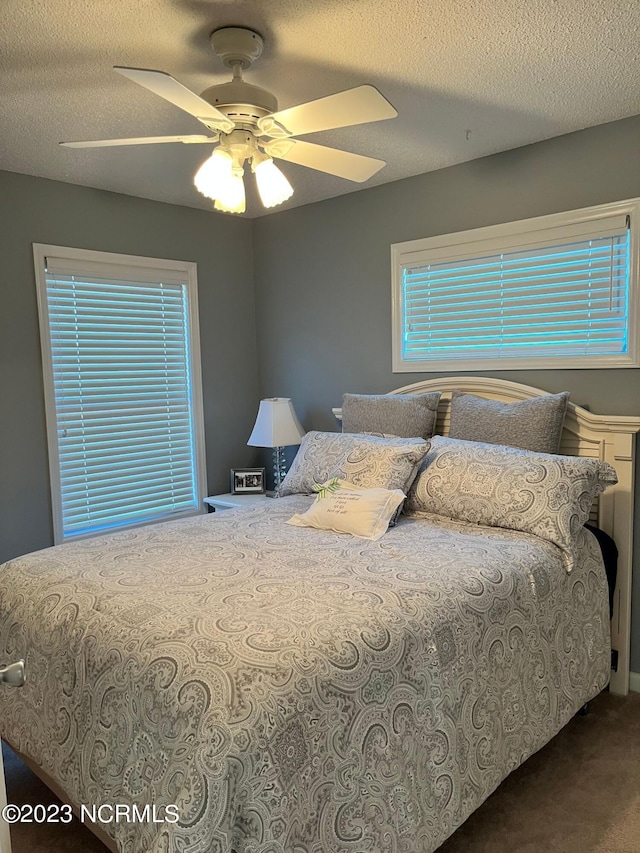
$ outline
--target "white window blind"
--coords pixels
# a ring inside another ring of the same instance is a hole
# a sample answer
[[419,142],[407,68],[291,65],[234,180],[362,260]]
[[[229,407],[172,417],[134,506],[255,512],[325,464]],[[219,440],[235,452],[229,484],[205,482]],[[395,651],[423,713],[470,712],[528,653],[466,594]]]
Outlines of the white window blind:
[[628,213],[618,213],[585,222],[543,227],[540,219],[531,230],[499,234],[497,228],[466,233],[467,239],[438,238],[433,245],[404,244],[395,257],[397,290],[394,329],[394,369],[411,370],[469,369],[522,367],[633,366],[636,360],[630,346],[631,270],[632,244]]
[[52,390],[49,411],[50,449],[56,450],[54,502],[62,539],[116,527],[142,523],[164,517],[200,511],[202,461],[200,410],[194,388],[191,299],[188,271],[49,255],[45,255],[40,297],[43,331]]

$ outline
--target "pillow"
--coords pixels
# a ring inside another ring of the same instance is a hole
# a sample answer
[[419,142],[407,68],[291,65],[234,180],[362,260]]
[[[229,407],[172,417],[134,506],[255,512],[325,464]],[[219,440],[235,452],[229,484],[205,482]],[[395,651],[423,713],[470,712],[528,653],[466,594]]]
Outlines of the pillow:
[[490,400],[454,390],[451,403],[449,437],[458,439],[510,446],[541,453],[557,453],[559,449],[569,393],[565,392],[511,403]]
[[372,395],[344,394],[342,409],[342,431],[348,433],[366,433],[370,432],[396,435],[402,437],[416,437],[429,438],[434,434],[440,391],[419,395]]
[[310,431],[303,437],[301,445],[279,490],[281,496],[298,493],[311,494],[314,486],[336,477],[347,480],[365,488],[399,489],[406,493],[416,475],[419,466],[429,448],[429,443],[419,438],[384,438],[359,434]]
[[593,501],[605,489],[618,481],[615,471],[607,462],[590,458],[533,453],[515,448],[436,437],[404,505],[407,512],[435,514],[470,523],[516,530],[532,534],[555,544],[561,549],[567,572],[573,569],[575,537],[589,517]]
[[375,489],[363,489],[342,479],[337,482],[338,488],[317,500],[305,513],[294,515],[287,523],[297,526],[311,527],[341,533],[347,533],[367,539],[376,540],[382,537],[387,530],[392,517],[405,498],[405,494],[399,490]]

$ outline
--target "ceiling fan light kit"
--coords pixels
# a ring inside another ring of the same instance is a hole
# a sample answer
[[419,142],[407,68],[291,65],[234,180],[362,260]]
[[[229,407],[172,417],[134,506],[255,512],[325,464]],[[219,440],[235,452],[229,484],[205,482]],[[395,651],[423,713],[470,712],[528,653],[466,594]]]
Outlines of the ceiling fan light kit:
[[293,195],[293,189],[285,176],[273,162],[272,158],[258,148],[252,135],[244,131],[236,130],[229,134],[222,134],[220,143],[211,156],[203,163],[194,176],[194,183],[199,192],[215,201],[215,209],[225,212],[242,213],[247,208],[243,181],[245,160],[251,160],[259,194],[263,205],[268,208],[278,205]]
[[251,66],[263,53],[263,39],[258,33],[243,27],[226,27],[212,32],[211,46],[224,65],[232,69],[234,78],[229,82],[209,87],[199,96],[164,72],[146,69],[115,67],[117,72],[173,104],[199,120],[214,135],[208,136],[194,135],[119,139],[60,143],[71,148],[150,144],[174,142],[216,145],[211,156],[201,165],[194,177],[194,183],[199,192],[214,200],[215,210],[240,214],[245,211],[244,164],[250,160],[262,204],[266,207],[276,206],[291,197],[294,189],[272,158],[280,159],[357,182],[366,181],[385,165],[385,161],[294,139],[295,136],[397,117],[396,109],[373,86],[363,85],[278,112],[278,101],[269,91],[243,81],[242,71]]

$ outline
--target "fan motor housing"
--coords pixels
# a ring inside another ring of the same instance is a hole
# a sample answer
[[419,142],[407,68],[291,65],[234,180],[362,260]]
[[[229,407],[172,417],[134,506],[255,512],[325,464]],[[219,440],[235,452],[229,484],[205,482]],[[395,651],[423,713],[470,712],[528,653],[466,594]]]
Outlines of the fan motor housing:
[[211,86],[201,93],[201,97],[235,122],[249,123],[254,127],[258,119],[277,110],[277,99],[267,90],[240,80],[234,80],[227,83]]

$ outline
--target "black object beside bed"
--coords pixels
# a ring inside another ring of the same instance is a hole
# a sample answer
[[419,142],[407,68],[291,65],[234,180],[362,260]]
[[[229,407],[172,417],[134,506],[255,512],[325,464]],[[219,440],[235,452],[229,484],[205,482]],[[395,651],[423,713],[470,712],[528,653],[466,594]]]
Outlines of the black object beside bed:
[[610,617],[613,618],[614,595],[617,576],[618,550],[614,541],[607,533],[596,527],[588,523],[583,526],[588,530],[593,533],[597,540],[601,550],[608,584],[609,594],[609,599]]

